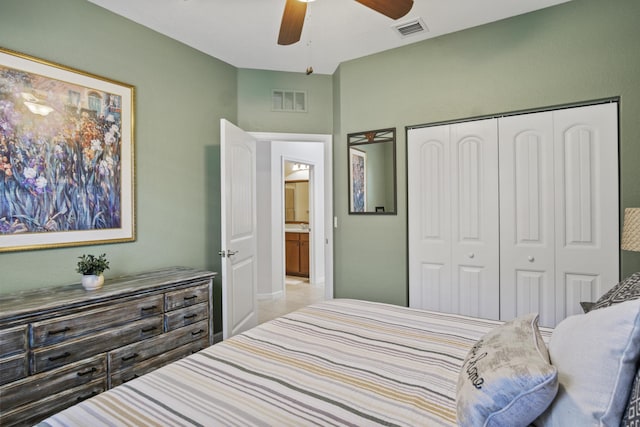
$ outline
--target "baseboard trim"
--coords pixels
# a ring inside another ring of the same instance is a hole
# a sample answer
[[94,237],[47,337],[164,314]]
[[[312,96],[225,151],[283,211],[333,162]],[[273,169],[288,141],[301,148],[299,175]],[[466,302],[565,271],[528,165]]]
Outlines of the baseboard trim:
[[213,344],[215,344],[223,341],[223,334],[222,332],[218,332],[213,334]]
[[266,300],[274,300],[279,298],[283,296],[283,292],[282,290],[271,293],[259,294],[257,294],[257,298],[259,301]]

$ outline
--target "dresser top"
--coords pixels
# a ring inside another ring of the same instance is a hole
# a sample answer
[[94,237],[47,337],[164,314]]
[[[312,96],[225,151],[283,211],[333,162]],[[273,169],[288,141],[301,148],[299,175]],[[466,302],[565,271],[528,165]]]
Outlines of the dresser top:
[[177,282],[191,282],[215,277],[218,273],[184,267],[174,267],[114,278],[106,278],[102,289],[87,292],[80,283],[0,295],[0,324],[8,321],[15,320],[35,314],[43,313],[64,308],[111,300],[133,294],[149,292],[171,287]]

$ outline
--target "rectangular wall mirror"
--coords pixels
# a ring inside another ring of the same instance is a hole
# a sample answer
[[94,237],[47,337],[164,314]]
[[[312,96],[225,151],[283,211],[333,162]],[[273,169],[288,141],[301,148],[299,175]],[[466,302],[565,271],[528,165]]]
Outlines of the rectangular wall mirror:
[[309,194],[310,165],[286,160],[284,163],[284,170],[285,182],[284,186],[285,204],[285,224],[309,224],[309,211],[310,207]]
[[396,214],[396,128],[390,128],[347,134],[349,191],[349,214]]
[[309,181],[285,181],[285,223],[309,223]]

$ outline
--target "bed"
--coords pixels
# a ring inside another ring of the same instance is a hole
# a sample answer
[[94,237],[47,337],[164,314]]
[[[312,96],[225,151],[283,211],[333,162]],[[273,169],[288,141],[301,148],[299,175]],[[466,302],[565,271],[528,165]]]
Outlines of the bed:
[[[265,425],[278,426],[334,425],[347,426],[385,425],[396,426],[453,426],[457,424],[456,393],[461,370],[470,351],[481,337],[501,326],[503,322],[413,309],[364,301],[339,299],[315,304],[271,321],[78,404],[43,421],[42,426],[220,425],[229,426]],[[553,330],[539,327],[541,337],[548,342]]]

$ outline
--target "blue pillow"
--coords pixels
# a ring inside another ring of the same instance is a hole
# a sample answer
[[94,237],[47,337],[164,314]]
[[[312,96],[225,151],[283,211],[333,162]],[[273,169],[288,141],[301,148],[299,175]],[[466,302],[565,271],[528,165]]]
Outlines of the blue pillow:
[[527,426],[550,405],[558,390],[557,369],[549,363],[549,354],[538,329],[538,314],[531,314],[510,321],[492,330],[482,337],[472,348],[465,359],[459,376],[457,392],[457,410],[458,424],[463,427],[512,427]]
[[620,427],[640,427],[640,367],[636,374],[633,384],[630,396],[629,401],[625,410],[623,419]]

